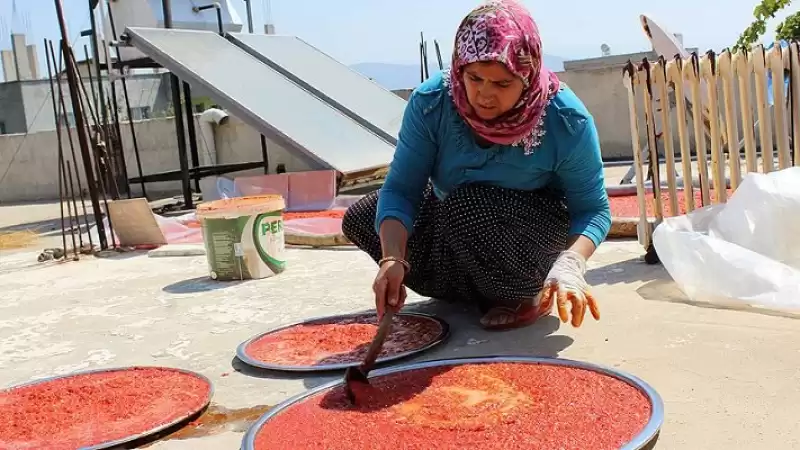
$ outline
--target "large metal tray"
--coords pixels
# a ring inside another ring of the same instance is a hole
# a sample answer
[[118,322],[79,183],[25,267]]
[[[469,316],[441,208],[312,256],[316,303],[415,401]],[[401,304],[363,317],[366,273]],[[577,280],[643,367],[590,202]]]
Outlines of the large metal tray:
[[[322,372],[342,370],[360,365],[360,361],[348,363],[329,364],[313,366],[294,366],[271,364],[251,358],[245,351],[248,345],[262,337],[276,333],[295,326],[325,323],[370,315],[369,313],[354,314],[320,317],[292,324],[271,330],[256,336],[240,344],[236,351],[237,358],[247,365],[261,369],[286,372]],[[375,365],[379,365],[418,355],[444,342],[450,335],[449,324],[439,317],[421,313],[405,312],[399,313],[394,317],[418,317],[437,322],[440,326],[442,331],[433,341],[421,348],[378,359]]]
[[[632,375],[610,368],[584,362],[553,358],[500,356],[500,357],[464,358],[424,362],[400,366],[378,370],[370,374],[369,378],[375,378],[400,372],[446,366],[455,366],[469,364],[504,363],[520,363],[562,366],[593,371],[615,378],[631,385],[641,391],[651,402],[651,415],[650,419],[642,431],[620,450],[648,450],[653,449],[664,421],[664,406],[660,395],[646,382]],[[315,388],[293,397],[276,406],[254,423],[245,435],[242,442],[241,450],[255,450],[255,443],[256,437],[261,428],[270,420],[297,403],[317,394],[343,385],[344,381],[339,380]]]
[[132,370],[153,369],[171,371],[182,373],[199,379],[205,382],[208,386],[208,390],[206,400],[200,407],[179,417],[172,421],[134,435],[119,439],[81,448],[80,450],[102,450],[116,447],[156,435],[161,432],[177,426],[182,423],[187,422],[206,409],[210,403],[213,396],[214,390],[212,382],[206,377],[198,373],[182,369],[157,366],[129,366],[131,367],[109,368],[77,372],[58,376],[50,377],[14,386],[0,390],[0,394],[18,389],[37,385],[68,378],[73,378],[92,374],[116,372]]

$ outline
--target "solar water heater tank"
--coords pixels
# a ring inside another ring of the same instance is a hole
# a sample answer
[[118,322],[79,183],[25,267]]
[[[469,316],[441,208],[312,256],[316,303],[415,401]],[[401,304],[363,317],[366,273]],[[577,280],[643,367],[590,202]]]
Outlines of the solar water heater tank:
[[[113,16],[117,38],[127,27],[164,28],[164,18],[162,0],[110,0],[110,11]],[[211,9],[195,12],[194,7],[214,3],[214,0],[171,0],[172,28],[183,29],[217,31],[218,27],[216,9]],[[233,6],[231,0],[217,0],[221,7],[223,27],[226,32],[242,32],[243,23],[241,18]],[[146,57],[140,51],[132,47],[120,47],[120,56],[123,61],[128,61]],[[113,36],[107,11],[104,23],[104,33],[109,39]]]

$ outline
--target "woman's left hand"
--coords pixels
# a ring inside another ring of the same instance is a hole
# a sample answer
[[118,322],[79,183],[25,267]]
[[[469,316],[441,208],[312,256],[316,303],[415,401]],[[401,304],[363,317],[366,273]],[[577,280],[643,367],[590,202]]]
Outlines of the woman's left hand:
[[[556,303],[560,319],[565,323],[570,321],[570,311],[572,316],[571,322],[574,327],[580,327],[583,321],[588,308],[595,320],[600,320],[600,314],[597,302],[589,291],[589,287],[584,278],[585,268],[585,258],[576,252],[566,251],[561,253],[549,273],[541,294],[540,302]],[[568,312],[568,304],[571,304],[571,310]]]

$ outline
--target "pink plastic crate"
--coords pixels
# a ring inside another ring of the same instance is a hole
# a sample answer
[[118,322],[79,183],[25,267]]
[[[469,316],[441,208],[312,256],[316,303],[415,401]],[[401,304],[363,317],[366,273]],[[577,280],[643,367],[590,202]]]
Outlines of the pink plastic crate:
[[336,172],[331,170],[299,172],[271,175],[262,175],[236,178],[234,182],[235,189],[244,196],[275,194],[281,195],[287,203],[286,211],[296,212],[319,211],[331,209],[335,204],[336,182]]
[[289,174],[277,174],[275,175],[262,175],[236,178],[234,182],[235,188],[244,196],[275,194],[281,195],[287,202],[289,197]]
[[322,171],[296,172],[289,174],[288,193],[288,202],[287,211],[300,212],[329,210],[334,204],[336,193],[336,172],[332,170],[326,170]]

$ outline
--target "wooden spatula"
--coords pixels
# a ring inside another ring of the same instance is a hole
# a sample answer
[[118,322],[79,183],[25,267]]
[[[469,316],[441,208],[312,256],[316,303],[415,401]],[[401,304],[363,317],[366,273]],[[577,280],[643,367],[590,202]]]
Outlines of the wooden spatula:
[[368,375],[373,368],[382,348],[391,327],[392,321],[395,313],[391,308],[387,308],[380,322],[375,336],[369,347],[364,360],[358,367],[350,367],[346,370],[344,378],[345,384],[345,392],[348,399],[352,405],[356,403],[355,394],[353,390],[353,383],[361,383],[369,386]]

